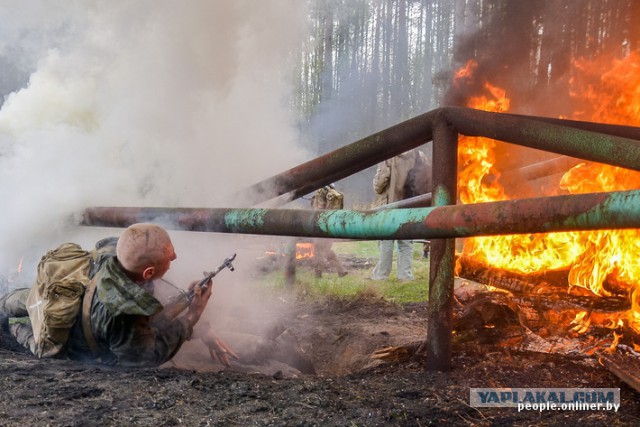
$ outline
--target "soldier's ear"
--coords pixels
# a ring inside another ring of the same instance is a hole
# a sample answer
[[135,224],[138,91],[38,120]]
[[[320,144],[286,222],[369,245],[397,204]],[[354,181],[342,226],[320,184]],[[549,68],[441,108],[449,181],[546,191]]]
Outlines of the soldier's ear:
[[151,266],[145,268],[142,273],[142,276],[144,280],[150,280],[153,276],[155,273],[155,267]]

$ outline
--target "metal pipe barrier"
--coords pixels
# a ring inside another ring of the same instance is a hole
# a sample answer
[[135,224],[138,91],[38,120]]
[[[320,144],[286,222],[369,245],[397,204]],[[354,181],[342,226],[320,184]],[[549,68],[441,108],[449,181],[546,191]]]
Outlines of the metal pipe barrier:
[[390,239],[431,239],[427,357],[428,369],[445,371],[451,368],[452,306],[453,299],[455,238],[471,236],[621,228],[640,228],[640,190],[525,199],[457,206],[457,150],[458,134],[485,137],[566,156],[640,171],[640,128],[488,112],[466,108],[446,107],[428,112],[338,149],[255,184],[238,193],[239,198],[252,200],[258,205],[273,207],[281,205],[427,142],[433,141],[433,181],[432,208],[391,208],[375,211],[315,211],[276,209],[242,209],[97,207],[85,209],[80,223],[89,226],[125,227],[136,222],[156,222],[170,229],[191,231],[379,240]]

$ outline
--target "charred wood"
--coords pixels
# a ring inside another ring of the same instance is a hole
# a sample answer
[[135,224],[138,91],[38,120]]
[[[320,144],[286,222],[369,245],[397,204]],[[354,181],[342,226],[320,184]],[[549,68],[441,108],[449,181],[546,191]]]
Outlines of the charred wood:
[[599,296],[583,288],[577,287],[569,287],[568,282],[569,269],[547,271],[539,273],[521,274],[495,268],[477,261],[467,256],[459,256],[457,263],[457,269],[459,277],[511,292],[516,298],[520,297],[530,301],[534,301],[543,309],[566,309],[570,308],[588,310],[599,312],[622,312],[630,309],[630,302],[627,297],[617,296]]
[[640,359],[635,355],[628,355],[617,353],[612,354],[601,354],[599,358],[600,363],[611,372],[638,392],[640,392]]

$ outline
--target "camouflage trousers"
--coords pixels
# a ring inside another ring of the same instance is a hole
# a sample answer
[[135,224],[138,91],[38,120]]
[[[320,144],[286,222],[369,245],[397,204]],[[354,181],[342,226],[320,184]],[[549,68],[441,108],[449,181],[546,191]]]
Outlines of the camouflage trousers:
[[342,277],[347,274],[346,270],[332,248],[332,242],[326,240],[318,239],[314,241],[315,252],[314,257],[314,269],[316,277],[321,277],[324,270],[331,269],[335,269],[339,276]]
[[[22,288],[11,291],[0,298],[0,314],[4,318],[3,321],[8,321],[9,318],[15,318],[27,320],[29,315],[27,310],[26,303],[30,290],[29,288]],[[35,349],[35,343],[31,326],[29,322],[24,322],[18,321],[9,324],[9,330],[12,336],[16,339],[19,344],[28,349],[33,353]]]

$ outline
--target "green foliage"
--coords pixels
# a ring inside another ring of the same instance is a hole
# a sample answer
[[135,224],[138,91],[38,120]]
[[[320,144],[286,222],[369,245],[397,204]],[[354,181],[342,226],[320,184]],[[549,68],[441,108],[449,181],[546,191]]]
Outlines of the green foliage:
[[[365,295],[374,295],[389,301],[400,303],[427,301],[428,297],[429,265],[429,259],[423,257],[423,244],[416,242],[414,246],[414,259],[413,268],[415,280],[411,281],[398,281],[395,277],[395,264],[389,279],[381,281],[370,280],[370,276],[378,256],[377,241],[360,241],[356,242],[335,242],[333,248],[341,259],[350,259],[358,262],[353,264],[363,264],[367,268],[348,268],[348,275],[340,277],[333,271],[324,272],[321,278],[316,278],[312,268],[302,265],[298,266],[296,272],[296,282],[293,290],[297,293],[300,298],[309,298],[313,299],[327,297],[345,298],[350,299]],[[287,290],[283,271],[279,270],[267,275],[264,281],[269,289],[275,292],[283,292]]]
[[350,241],[346,242],[335,242],[332,247],[336,254],[341,255],[360,257],[367,258],[377,258],[378,254],[378,241]]

